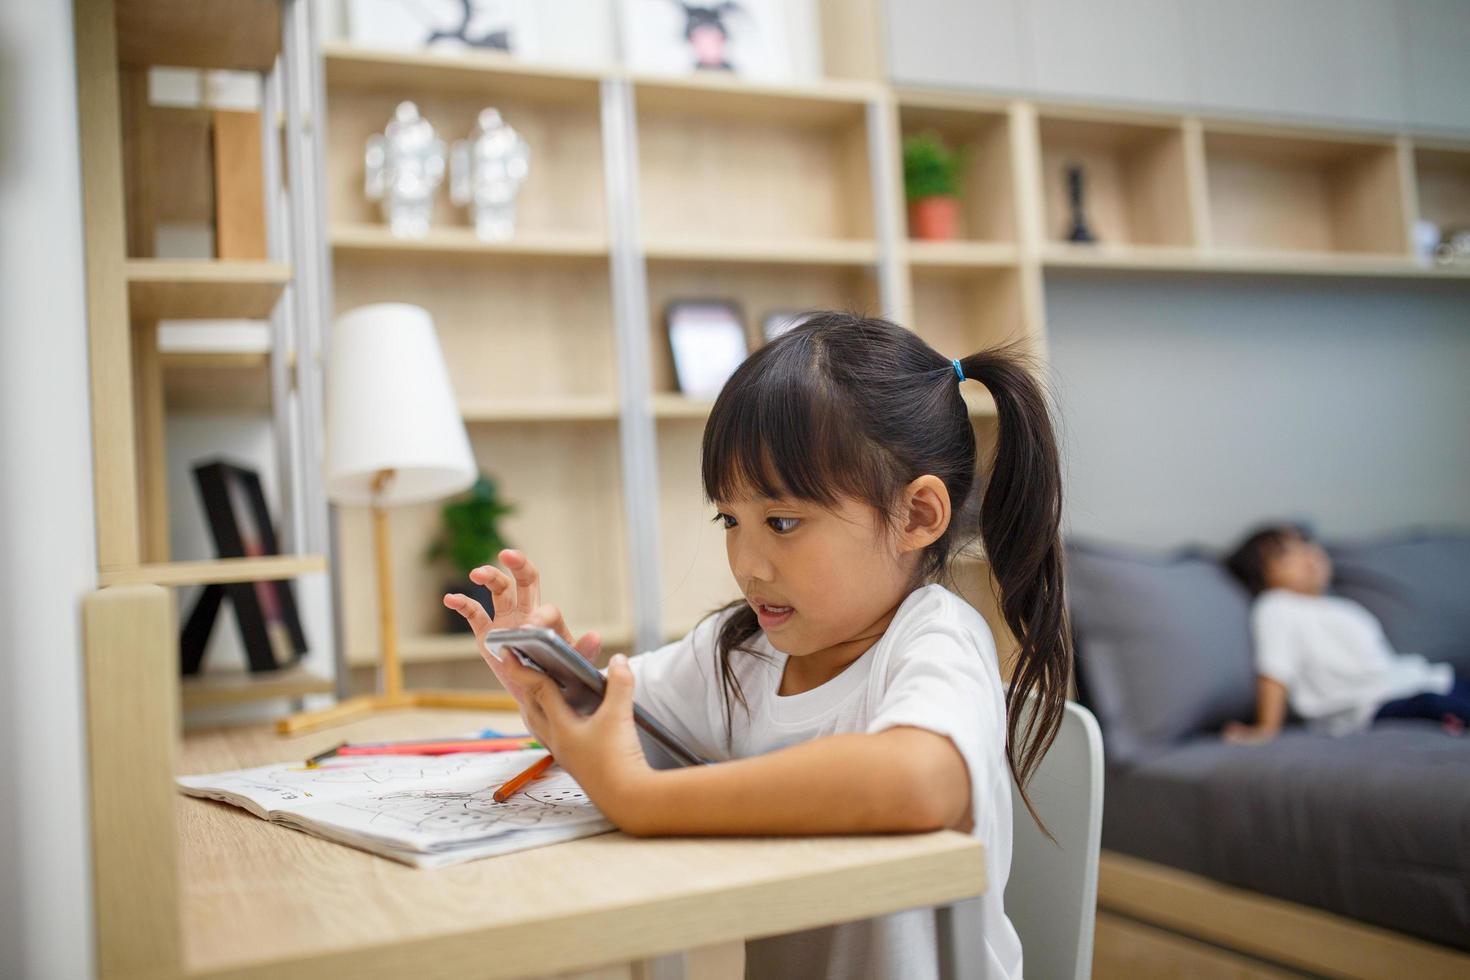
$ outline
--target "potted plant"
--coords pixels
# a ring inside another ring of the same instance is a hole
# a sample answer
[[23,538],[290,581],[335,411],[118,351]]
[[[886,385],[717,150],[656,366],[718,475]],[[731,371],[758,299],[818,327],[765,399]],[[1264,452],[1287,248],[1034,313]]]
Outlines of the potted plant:
[[903,153],[905,189],[909,207],[909,228],[911,237],[924,240],[951,240],[957,237],[959,213],[958,185],[959,157],[937,135],[926,133],[912,136],[904,140]]
[[[488,588],[470,581],[468,572],[494,559],[508,544],[499,531],[498,521],[515,509],[500,500],[496,483],[482,473],[466,494],[441,507],[443,526],[439,535],[430,545],[426,557],[428,561],[447,560],[460,574],[460,579],[448,581],[443,591],[447,593],[463,593],[479,601],[493,618],[492,598]],[[456,612],[445,608],[446,632],[467,631],[470,625]]]

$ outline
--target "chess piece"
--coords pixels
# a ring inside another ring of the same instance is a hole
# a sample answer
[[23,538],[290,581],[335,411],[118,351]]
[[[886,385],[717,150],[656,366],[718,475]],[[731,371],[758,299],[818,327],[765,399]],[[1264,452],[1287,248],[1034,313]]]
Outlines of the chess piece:
[[495,241],[506,240],[513,236],[515,223],[515,198],[528,174],[529,164],[529,146],[509,124],[505,123],[496,108],[483,109],[468,139],[456,142],[452,147],[450,196],[453,204],[470,208],[478,239]]
[[380,202],[392,234],[399,237],[423,237],[428,234],[435,190],[443,180],[445,167],[445,144],[436,135],[431,124],[421,117],[414,102],[406,101],[399,104],[384,133],[375,135],[368,140],[365,153],[365,193],[368,199]]
[[1068,241],[1078,243],[1092,243],[1096,240],[1087,223],[1084,211],[1084,177],[1082,167],[1074,164],[1066,168],[1071,216],[1071,226],[1066,237]]

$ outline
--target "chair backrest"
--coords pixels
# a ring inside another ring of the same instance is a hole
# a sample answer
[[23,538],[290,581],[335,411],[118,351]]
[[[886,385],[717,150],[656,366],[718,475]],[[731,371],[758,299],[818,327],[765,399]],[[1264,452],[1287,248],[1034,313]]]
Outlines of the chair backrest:
[[1099,727],[1091,711],[1069,700],[1058,734],[1030,781],[1028,791],[1034,807],[1057,843],[1047,838],[1029,814],[1019,792],[1013,790],[1013,859],[1003,903],[1022,943],[1025,975],[1040,980],[1085,980],[1091,973],[1103,791],[1103,750]]

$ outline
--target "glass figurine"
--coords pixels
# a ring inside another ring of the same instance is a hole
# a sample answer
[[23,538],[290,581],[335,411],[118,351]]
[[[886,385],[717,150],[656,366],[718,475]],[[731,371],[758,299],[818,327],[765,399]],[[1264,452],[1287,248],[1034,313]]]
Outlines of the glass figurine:
[[416,105],[409,100],[396,106],[393,118],[383,133],[372,136],[367,142],[365,156],[365,194],[369,200],[380,201],[392,234],[399,237],[423,237],[428,233],[435,191],[443,179],[445,168],[445,143],[437,137],[431,124],[421,116]]
[[529,146],[511,126],[504,122],[498,110],[488,107],[480,112],[476,126],[467,139],[455,143],[452,148],[450,194],[453,204],[470,208],[477,237],[483,240],[507,240],[513,236],[515,223],[515,199],[529,171]]

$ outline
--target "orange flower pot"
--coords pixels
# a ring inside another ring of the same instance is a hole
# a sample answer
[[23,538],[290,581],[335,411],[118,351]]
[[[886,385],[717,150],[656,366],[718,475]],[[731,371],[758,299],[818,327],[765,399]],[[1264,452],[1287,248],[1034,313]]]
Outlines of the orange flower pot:
[[937,241],[946,241],[958,238],[959,212],[959,198],[952,196],[928,196],[909,202],[909,228],[911,237],[922,240]]

